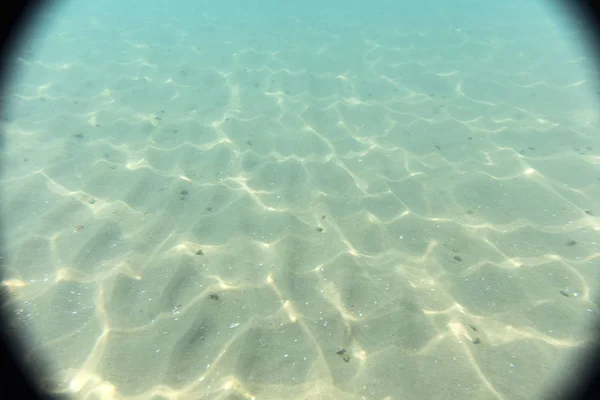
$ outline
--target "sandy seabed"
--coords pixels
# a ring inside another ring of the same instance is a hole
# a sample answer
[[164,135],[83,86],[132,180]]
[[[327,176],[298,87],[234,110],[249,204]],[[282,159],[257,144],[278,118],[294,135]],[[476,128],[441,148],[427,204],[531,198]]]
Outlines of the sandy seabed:
[[[563,376],[573,362],[567,356],[590,340],[585,324],[597,316],[600,208],[598,116],[584,100],[589,88],[560,77],[545,78],[542,56],[514,57],[521,48],[493,28],[475,37],[457,28],[423,31],[397,29],[394,42],[382,33],[357,30],[345,37],[300,21],[298,31],[305,41],[294,46],[274,33],[245,34],[205,16],[198,24],[203,35],[190,33],[170,18],[160,26],[118,31],[98,15],[81,30],[81,21],[62,20],[43,52],[25,51],[14,60],[24,74],[4,96],[10,106],[3,119],[4,138],[1,215],[7,237],[4,286],[11,291],[18,320],[31,335],[31,357],[48,356],[54,368],[49,389],[78,398],[159,399],[535,399],[558,367]],[[548,99],[573,98],[571,109]]]

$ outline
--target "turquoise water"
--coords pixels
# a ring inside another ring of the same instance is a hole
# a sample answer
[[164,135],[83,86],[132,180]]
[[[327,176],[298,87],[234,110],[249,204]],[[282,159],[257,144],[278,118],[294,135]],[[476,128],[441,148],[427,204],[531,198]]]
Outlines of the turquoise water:
[[76,398],[421,399],[545,399],[576,377],[574,353],[591,343],[590,325],[598,316],[600,203],[597,86],[589,47],[565,11],[535,1],[306,2],[130,2],[66,2],[43,11],[34,30],[13,59],[14,73],[4,95],[1,217],[8,235],[3,286],[13,294],[14,313],[28,338],[29,358],[46,362],[52,368],[45,379],[47,390]]

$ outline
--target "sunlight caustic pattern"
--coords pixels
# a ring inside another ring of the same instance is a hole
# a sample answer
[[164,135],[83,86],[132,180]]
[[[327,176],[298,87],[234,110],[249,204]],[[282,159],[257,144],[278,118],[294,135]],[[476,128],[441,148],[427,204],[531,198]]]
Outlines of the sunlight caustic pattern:
[[[393,41],[385,30],[330,31],[318,21],[294,21],[306,42],[292,46],[278,30],[245,35],[205,14],[195,33],[187,31],[172,17],[164,25],[121,31],[109,25],[108,15],[98,15],[84,32],[67,19],[57,25],[60,32],[41,54],[22,52],[15,61],[28,75],[5,98],[10,107],[1,124],[4,131],[2,218],[8,234],[6,288],[11,292],[18,321],[31,335],[31,359],[48,356],[57,374],[48,377],[49,390],[89,399],[401,399],[420,398],[532,399],[568,351],[585,345],[589,338],[584,325],[598,314],[599,211],[597,113],[551,101],[566,96],[585,99],[586,82],[544,76],[544,62],[514,39],[499,39],[492,26],[475,34],[450,26],[429,30],[393,28]],[[83,40],[87,50],[73,53],[70,46]],[[557,34],[549,24],[538,39]]]

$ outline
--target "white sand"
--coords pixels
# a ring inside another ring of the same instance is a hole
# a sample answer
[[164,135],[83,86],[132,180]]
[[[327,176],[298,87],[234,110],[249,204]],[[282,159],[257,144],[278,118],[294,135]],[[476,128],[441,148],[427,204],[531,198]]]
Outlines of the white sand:
[[90,9],[89,14],[57,22],[43,50],[20,54],[16,65],[25,72],[7,94],[10,108],[5,116],[1,215],[8,238],[5,284],[15,296],[16,312],[33,335],[30,355],[47,354],[56,362],[53,389],[79,398],[376,399],[531,399],[537,396],[561,357],[587,343],[583,322],[597,317],[599,219],[600,209],[598,115],[590,98],[591,82],[577,83],[582,69],[568,63],[550,71],[545,66],[564,56],[559,46],[534,53],[537,40],[559,36],[548,22],[529,44],[500,25],[473,32],[449,25],[419,31],[410,24],[359,30],[351,19],[329,32],[324,21],[290,17],[280,28],[256,32],[198,11],[195,25],[164,16],[161,24],[119,20]]

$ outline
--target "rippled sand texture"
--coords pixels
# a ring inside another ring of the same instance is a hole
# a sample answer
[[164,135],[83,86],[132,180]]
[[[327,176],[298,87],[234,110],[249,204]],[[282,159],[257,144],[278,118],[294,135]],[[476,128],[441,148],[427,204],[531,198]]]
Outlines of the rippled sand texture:
[[23,73],[5,96],[11,106],[4,117],[2,217],[8,237],[5,287],[14,294],[16,314],[33,336],[30,358],[48,354],[56,360],[56,373],[49,387],[77,398],[162,399],[533,399],[558,365],[563,376],[574,364],[562,357],[590,340],[584,324],[597,317],[600,202],[598,120],[592,84],[585,75],[586,59],[563,51],[561,46],[538,46],[563,35],[551,21],[538,22],[537,33],[524,34],[510,24],[453,23],[420,26],[418,17],[379,16],[382,22],[364,27],[347,14],[292,14],[274,21],[243,19],[247,10],[232,11],[239,24],[216,12],[192,10],[194,17],[174,16],[165,8],[152,15],[115,17],[99,10],[56,22],[42,52],[30,45],[14,61]]

